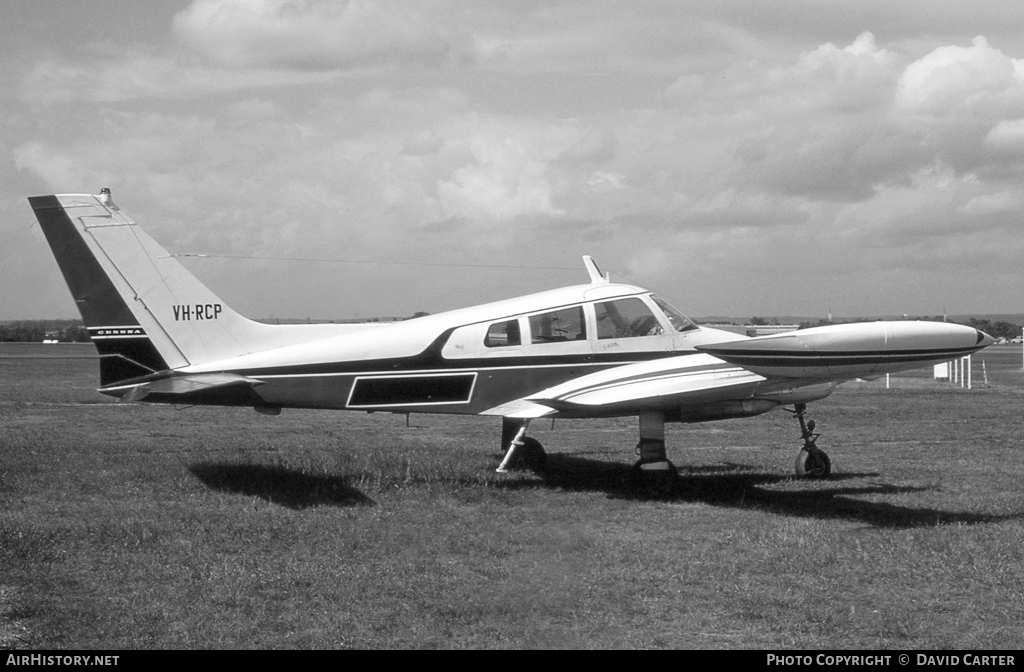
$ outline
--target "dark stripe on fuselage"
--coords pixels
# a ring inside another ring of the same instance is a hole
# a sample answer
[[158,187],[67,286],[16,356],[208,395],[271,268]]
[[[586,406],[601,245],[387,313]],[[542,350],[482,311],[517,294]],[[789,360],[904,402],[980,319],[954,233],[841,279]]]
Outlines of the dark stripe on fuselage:
[[[361,392],[362,397],[352,397],[353,387],[360,375],[356,374],[306,374],[299,376],[266,376],[261,379],[265,383],[255,388],[241,385],[181,395],[153,393],[143,397],[144,402],[233,406],[268,406],[272,407],[372,411],[460,414],[476,414],[547,388],[608,367],[592,365],[588,367],[568,366],[495,368],[464,372],[464,381],[475,375],[472,398],[458,401],[425,397],[423,391],[436,396],[439,390],[420,389],[416,395],[400,399],[398,395],[409,394],[396,387],[372,392],[378,395],[375,399],[367,389]],[[366,362],[363,373],[368,378],[384,379],[379,370],[372,370],[373,362]],[[121,396],[131,390],[130,385],[122,384],[113,389],[99,391],[115,396]],[[439,376],[430,371],[422,371],[424,377],[463,378],[462,372]],[[142,377],[134,381],[140,383],[163,378],[166,372]],[[418,376],[400,374],[395,379],[405,381]],[[453,391],[442,392],[452,398],[457,396]],[[379,402],[360,406],[352,402]]]
[[[496,367],[476,369],[466,369],[441,375],[439,369],[426,370],[393,376],[396,381],[411,381],[418,377],[449,378],[465,376],[465,382],[475,375],[471,398],[465,397],[455,400],[456,394],[450,391],[447,398],[428,398],[421,389],[402,400],[398,400],[400,383],[392,387],[387,383],[378,384],[388,386],[392,396],[382,395],[375,402],[362,389],[357,396],[352,394],[352,387],[359,378],[386,378],[380,369],[375,369],[372,362],[366,362],[359,373],[304,374],[300,375],[265,375],[258,378],[266,384],[258,387],[258,394],[270,404],[319,408],[342,408],[367,409],[363,404],[386,406],[424,404],[423,412],[460,413],[477,413],[562,383],[618,364],[581,366],[577,365]],[[463,382],[459,394],[467,383]],[[435,388],[433,394],[441,392]]]
[[530,355],[521,354],[504,357],[446,359],[440,354],[448,339],[458,326],[442,332],[422,353],[413,356],[367,360],[354,360],[240,369],[231,371],[246,376],[336,375],[350,373],[393,372],[421,370],[480,370],[530,366],[586,366],[596,364],[607,365],[624,364],[692,353],[675,353],[663,351],[621,353],[601,353]]
[[868,364],[905,364],[932,361],[945,361],[969,355],[977,351],[976,347],[948,349],[908,350],[885,352],[859,353],[855,351],[826,353],[802,351],[768,352],[757,350],[732,350],[715,352],[713,348],[705,348],[704,351],[734,364],[745,367],[776,368],[862,366]]

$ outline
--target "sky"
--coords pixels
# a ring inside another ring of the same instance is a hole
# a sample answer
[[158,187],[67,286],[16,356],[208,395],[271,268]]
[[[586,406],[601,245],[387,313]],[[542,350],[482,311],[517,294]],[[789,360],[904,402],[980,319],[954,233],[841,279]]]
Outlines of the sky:
[[1017,314],[1024,256],[1024,2],[944,0],[635,0],[631,2],[596,0],[177,0],[14,0],[0,3],[0,320],[78,317],[26,199],[35,194],[113,192],[113,200],[171,253],[195,255],[181,261],[233,308],[252,317],[335,319],[435,312],[588,281],[580,256],[590,254],[615,279],[654,289],[692,316]]

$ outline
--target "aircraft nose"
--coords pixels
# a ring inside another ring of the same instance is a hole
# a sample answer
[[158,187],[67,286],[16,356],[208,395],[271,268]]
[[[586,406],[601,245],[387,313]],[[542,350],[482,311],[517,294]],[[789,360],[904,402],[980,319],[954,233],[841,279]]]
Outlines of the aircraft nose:
[[983,348],[993,344],[995,340],[993,337],[982,331],[976,329],[977,337],[976,344],[979,348]]

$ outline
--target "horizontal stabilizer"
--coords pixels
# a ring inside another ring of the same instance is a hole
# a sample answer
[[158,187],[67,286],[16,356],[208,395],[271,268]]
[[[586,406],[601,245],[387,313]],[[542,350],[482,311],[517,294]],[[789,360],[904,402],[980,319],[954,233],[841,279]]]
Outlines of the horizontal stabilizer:
[[101,391],[108,393],[115,393],[120,390],[129,389],[129,391],[121,397],[121,401],[134,402],[141,401],[152,395],[159,395],[163,397],[181,397],[184,403],[187,398],[194,395],[237,386],[249,389],[264,384],[264,381],[230,373],[206,373],[173,376],[135,385],[128,388],[108,388]]

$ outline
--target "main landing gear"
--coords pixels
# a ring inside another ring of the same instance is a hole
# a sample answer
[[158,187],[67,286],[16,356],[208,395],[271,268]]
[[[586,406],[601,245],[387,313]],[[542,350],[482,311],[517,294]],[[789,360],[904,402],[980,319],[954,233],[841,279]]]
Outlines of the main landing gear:
[[827,454],[816,446],[816,441],[820,434],[814,433],[815,425],[814,420],[805,420],[806,408],[806,403],[797,403],[791,413],[796,416],[800,424],[804,444],[797,456],[795,464],[795,472],[797,477],[820,479],[827,478],[831,472],[831,463]]
[[[675,466],[668,460],[665,447],[665,419],[662,410],[640,412],[640,439],[637,445],[638,460],[633,466],[633,481],[635,486],[653,497],[666,498],[675,494],[678,482],[678,473]],[[526,469],[538,472],[543,471],[548,460],[540,442],[525,435],[530,421],[503,417],[501,445],[505,455],[496,472],[503,473],[517,469]]]
[[537,472],[543,471],[547,461],[546,454],[541,443],[535,439],[525,435],[529,424],[529,420],[518,420],[503,417],[501,445],[506,455],[497,469],[497,473],[505,473],[511,470],[520,469],[525,469]]
[[678,482],[678,473],[676,467],[668,460],[665,445],[665,423],[664,412],[660,410],[648,410],[640,412],[639,419],[640,438],[636,448],[639,459],[634,465],[634,474],[638,486],[654,497],[667,498],[675,493]]
[[[636,486],[654,497],[667,498],[676,493],[678,482],[677,468],[668,460],[665,445],[665,412],[658,410],[647,410],[639,413],[640,437],[636,449],[639,459],[634,465],[633,472]],[[503,418],[501,445],[505,455],[497,471],[503,473],[517,469],[525,469],[537,472],[543,471],[547,463],[546,454],[540,442],[526,434],[530,420]],[[795,471],[797,477],[816,479],[827,479],[831,473],[831,462],[827,454],[816,446],[820,434],[815,432],[816,422],[806,419],[806,403],[797,403],[791,411],[800,423],[803,445],[796,458]]]

